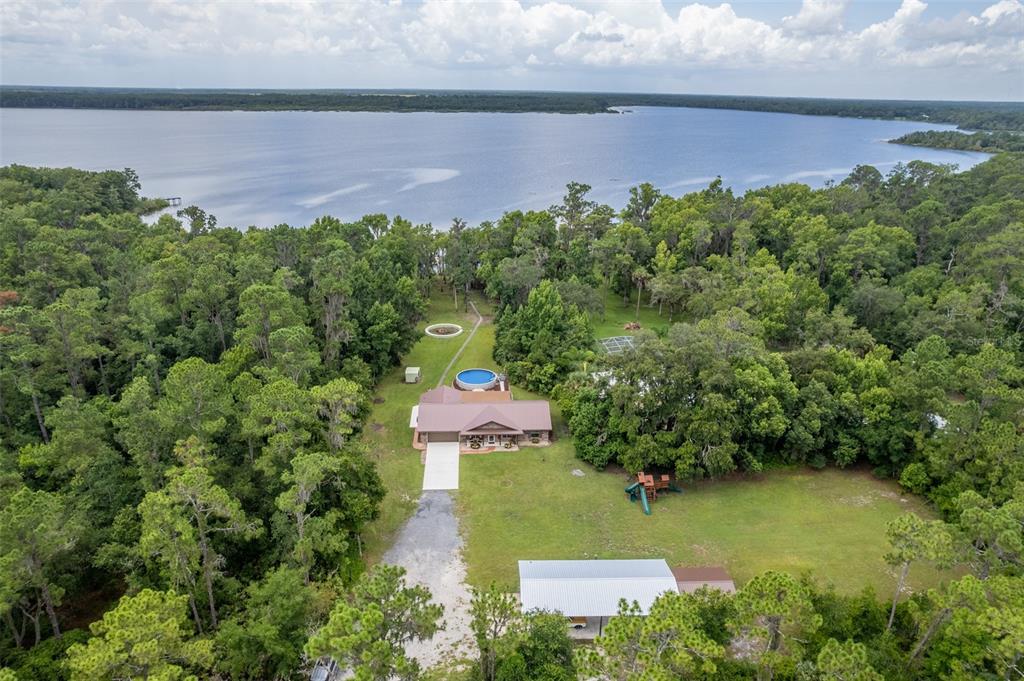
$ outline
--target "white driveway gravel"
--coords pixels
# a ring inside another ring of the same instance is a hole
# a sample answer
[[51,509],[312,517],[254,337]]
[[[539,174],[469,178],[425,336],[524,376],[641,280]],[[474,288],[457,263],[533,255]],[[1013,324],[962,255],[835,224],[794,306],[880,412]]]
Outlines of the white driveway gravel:
[[446,627],[430,640],[411,644],[407,648],[408,654],[418,660],[425,669],[471,655],[474,651],[469,622],[470,592],[466,584],[466,565],[462,555],[463,543],[459,530],[452,497],[445,491],[423,491],[415,513],[402,528],[392,546],[383,556],[382,562],[406,568],[408,582],[425,586],[430,590],[434,601],[444,606],[444,619]]

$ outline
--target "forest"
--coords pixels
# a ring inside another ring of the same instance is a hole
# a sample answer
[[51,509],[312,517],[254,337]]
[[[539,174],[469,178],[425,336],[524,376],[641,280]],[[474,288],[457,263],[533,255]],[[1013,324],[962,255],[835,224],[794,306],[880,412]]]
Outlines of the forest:
[[1024,133],[1008,131],[980,131],[972,133],[967,133],[956,131],[938,131],[931,130],[913,132],[891,140],[892,143],[937,148],[987,152],[1019,152],[1024,151]]
[[1024,105],[1018,102],[956,102],[901,100],[876,100],[671,94],[501,91],[397,90],[190,90],[1,86],[0,107],[23,108],[75,108],[141,110],[368,111],[403,112],[484,112],[617,113],[616,108],[640,106],[686,107],[864,118],[892,119],[955,124],[958,128],[974,130],[1024,130]]
[[[307,226],[238,231],[195,206],[144,220],[159,205],[142,198],[135,172],[13,167],[0,168],[0,667],[0,679],[305,679],[316,660],[330,658],[360,679],[462,678],[489,681],[595,679],[1012,679],[1024,676],[1024,158],[1007,152],[965,171],[914,161],[887,172],[859,165],[844,181],[815,190],[796,182],[735,194],[718,179],[700,191],[677,197],[640,184],[620,210],[590,200],[587,185],[570,183],[561,204],[470,226],[457,218],[447,230],[376,214],[348,224],[326,216]],[[714,591],[662,596],[645,618],[625,604],[594,647],[573,648],[559,615],[525,612],[498,586],[475,591],[469,614],[478,655],[457,671],[422,671],[404,646],[432,637],[447,615],[396,568],[364,564],[360,532],[379,514],[385,486],[360,438],[376,384],[414,344],[430,295],[442,290],[466,305],[471,292],[496,302],[495,359],[513,383],[557,400],[582,465],[670,471],[685,481],[755,473],[783,466],[867,468],[933,503],[941,519],[900,516],[888,527],[895,594],[840,595],[808,576],[769,571],[749,580],[733,597]],[[592,322],[602,314],[604,287],[631,306],[658,309],[662,323],[636,332],[634,350],[612,355],[597,351]],[[960,566],[955,579],[934,589],[905,594],[906,574],[923,562]]]

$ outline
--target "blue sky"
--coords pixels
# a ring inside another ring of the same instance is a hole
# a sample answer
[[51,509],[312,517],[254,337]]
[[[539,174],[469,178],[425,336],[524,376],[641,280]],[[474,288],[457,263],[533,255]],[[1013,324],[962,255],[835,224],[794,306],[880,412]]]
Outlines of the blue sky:
[[0,5],[0,82],[7,84],[173,87],[365,88],[370,87],[602,90],[850,97],[1024,100],[1024,4],[1019,0],[951,1],[925,0],[792,0],[769,2],[698,3],[681,0],[578,1],[574,0],[492,0],[470,3],[450,0],[335,2],[272,0],[202,2],[179,0],[4,0]]

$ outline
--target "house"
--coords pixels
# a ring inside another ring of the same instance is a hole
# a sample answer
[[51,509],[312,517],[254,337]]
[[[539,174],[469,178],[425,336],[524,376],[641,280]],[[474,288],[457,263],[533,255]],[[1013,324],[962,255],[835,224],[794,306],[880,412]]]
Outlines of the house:
[[549,402],[541,400],[512,400],[510,392],[502,390],[465,391],[444,386],[425,392],[410,414],[410,427],[414,429],[413,447],[424,450],[429,442],[458,442],[461,452],[482,452],[500,449],[517,450],[523,446],[542,446],[550,443],[552,428]]
[[646,614],[655,600],[666,592],[677,593],[677,581],[664,559],[636,559],[629,560],[519,560],[520,591],[519,595],[521,607],[524,612],[537,609],[562,613],[572,621],[577,637],[588,638],[599,635],[608,619],[618,614],[620,599],[637,603],[642,614]]
[[677,584],[678,592],[683,593],[692,593],[705,586],[720,590],[726,593],[734,593],[736,589],[733,580],[725,569],[719,566],[709,567],[678,567],[671,569]]

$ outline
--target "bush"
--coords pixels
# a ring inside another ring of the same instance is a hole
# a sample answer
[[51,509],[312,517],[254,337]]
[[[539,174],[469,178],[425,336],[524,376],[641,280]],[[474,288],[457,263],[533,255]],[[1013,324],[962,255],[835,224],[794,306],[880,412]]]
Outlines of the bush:
[[85,643],[89,638],[88,632],[81,629],[65,631],[61,639],[53,638],[47,639],[27,650],[18,649],[10,654],[7,664],[15,673],[18,681],[63,681],[70,677],[62,664],[67,648],[76,643]]
[[899,482],[901,486],[910,491],[917,494],[922,494],[927,490],[930,485],[930,479],[927,473],[925,465],[919,461],[908,465],[904,468],[900,476]]

